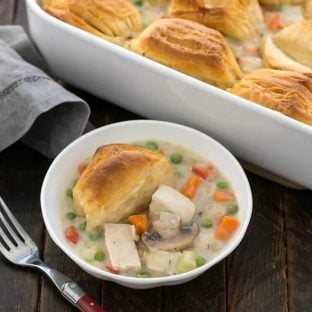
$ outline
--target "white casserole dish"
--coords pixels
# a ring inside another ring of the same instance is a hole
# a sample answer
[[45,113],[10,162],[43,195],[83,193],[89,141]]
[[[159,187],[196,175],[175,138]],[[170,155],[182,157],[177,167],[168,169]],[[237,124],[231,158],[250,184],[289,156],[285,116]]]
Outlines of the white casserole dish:
[[58,77],[71,84],[141,115],[151,118],[172,121],[188,125],[203,131],[217,139],[233,152],[238,157],[278,175],[308,188],[312,189],[312,168],[310,160],[312,156],[312,127],[308,126],[279,113],[255,104],[150,60],[58,20],[44,12],[35,0],[26,0],[30,33],[54,74]]

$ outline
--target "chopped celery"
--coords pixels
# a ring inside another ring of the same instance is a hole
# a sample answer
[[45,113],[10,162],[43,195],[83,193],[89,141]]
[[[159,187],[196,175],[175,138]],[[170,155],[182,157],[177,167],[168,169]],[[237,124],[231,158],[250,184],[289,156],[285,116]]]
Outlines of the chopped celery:
[[181,272],[186,272],[195,269],[197,266],[197,262],[196,264],[197,257],[195,253],[193,251],[185,250],[182,254],[178,261],[178,271]]

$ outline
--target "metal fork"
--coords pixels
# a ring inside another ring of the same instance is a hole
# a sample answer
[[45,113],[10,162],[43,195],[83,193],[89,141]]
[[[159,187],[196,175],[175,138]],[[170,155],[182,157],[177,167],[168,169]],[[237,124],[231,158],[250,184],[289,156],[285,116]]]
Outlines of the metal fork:
[[51,280],[65,298],[81,311],[86,312],[105,312],[105,310],[99,305],[88,295],[73,281],[71,279],[50,267],[40,259],[38,248],[32,239],[25,231],[13,215],[0,196],[0,251],[4,257],[14,264],[37,269],[45,273]]

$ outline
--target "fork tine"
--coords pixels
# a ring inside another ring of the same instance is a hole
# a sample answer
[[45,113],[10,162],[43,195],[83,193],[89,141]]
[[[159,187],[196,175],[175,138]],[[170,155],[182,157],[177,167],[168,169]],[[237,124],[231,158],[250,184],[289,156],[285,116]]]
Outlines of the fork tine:
[[0,204],[5,212],[8,218],[14,226],[17,231],[23,239],[27,242],[33,243],[33,241],[30,237],[25,231],[20,224],[13,215],[1,197],[0,195]]
[[11,236],[18,245],[21,243],[23,243],[16,233],[9,224],[5,218],[3,214],[0,209],[0,219],[2,223]]
[[3,240],[8,246],[11,249],[17,248],[16,247],[12,242],[12,241],[3,230],[1,226],[0,228],[0,236]]

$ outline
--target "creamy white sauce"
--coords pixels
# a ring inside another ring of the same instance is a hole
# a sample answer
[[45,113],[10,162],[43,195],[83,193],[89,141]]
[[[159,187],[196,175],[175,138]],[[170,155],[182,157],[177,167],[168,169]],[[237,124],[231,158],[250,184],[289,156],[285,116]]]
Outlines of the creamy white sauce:
[[143,0],[142,2],[142,6],[136,6],[139,11],[140,12],[143,25],[143,28],[145,28],[149,25],[155,20],[165,15],[166,11],[167,11],[168,1],[164,0]]

